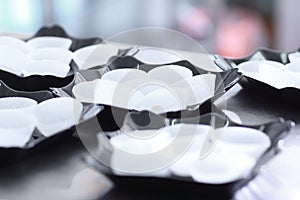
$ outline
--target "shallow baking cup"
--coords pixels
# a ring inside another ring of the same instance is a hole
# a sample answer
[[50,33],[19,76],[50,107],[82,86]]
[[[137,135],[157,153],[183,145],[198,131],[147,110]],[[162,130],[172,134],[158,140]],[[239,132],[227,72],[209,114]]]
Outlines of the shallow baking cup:
[[29,114],[27,114],[19,110],[0,110],[0,147],[6,147],[4,148],[15,147],[24,147],[31,137],[36,124],[36,118]]
[[43,102],[38,105],[35,111],[35,115],[37,119],[37,127],[42,134],[47,137],[59,132],[67,129],[79,123],[79,120],[82,112],[83,106],[79,101],[70,97],[64,97],[60,98],[54,98]]

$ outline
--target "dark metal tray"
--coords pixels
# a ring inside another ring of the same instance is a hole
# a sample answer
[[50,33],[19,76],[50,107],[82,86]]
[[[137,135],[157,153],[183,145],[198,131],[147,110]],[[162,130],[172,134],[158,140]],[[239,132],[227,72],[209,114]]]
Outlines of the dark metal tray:
[[[12,97],[16,96],[21,97],[27,97],[35,100],[39,103],[48,99],[58,97],[53,88],[66,88],[70,90],[74,84],[76,78],[75,73],[76,69],[72,60],[71,65],[71,71],[66,77],[62,78],[49,75],[45,76],[38,75],[34,75],[26,77],[22,77],[2,70],[0,70],[0,97]],[[17,161],[32,153],[44,148],[53,148],[56,143],[60,143],[70,139],[75,130],[75,126],[55,134],[52,136],[47,138],[39,133],[38,129],[35,129],[29,142],[22,148],[0,148],[0,165],[6,165]],[[53,36],[69,38],[72,40],[72,45],[69,49],[73,51],[86,46],[97,44],[102,42],[102,38],[92,38],[82,39],[71,37],[59,26],[55,25],[50,27],[42,27],[32,38],[43,36]],[[84,111],[81,117],[81,123],[83,123],[91,117],[94,117],[101,110],[99,106],[90,104],[84,106]]]
[[[231,126],[249,127],[263,131],[271,140],[271,145],[258,160],[255,166],[248,177],[224,184],[207,184],[194,182],[191,178],[185,178],[172,175],[168,177],[129,176],[123,176],[115,175],[106,164],[109,163],[112,154],[112,150],[106,140],[101,140],[101,141],[95,154],[87,156],[85,160],[86,163],[105,174],[113,181],[116,187],[126,191],[126,194],[131,193],[138,197],[139,193],[143,194],[147,193],[160,194],[172,194],[172,196],[185,197],[193,196],[192,197],[197,196],[206,199],[227,199],[232,198],[234,192],[252,180],[257,174],[259,170],[265,163],[279,152],[278,145],[279,140],[286,135],[294,123],[290,121],[286,121],[282,119],[278,119],[268,123],[254,126],[249,126],[237,124],[224,117],[224,115],[213,113],[210,113],[199,116],[198,120],[193,119],[193,120],[182,119],[179,121],[175,119],[170,119],[167,123],[160,116],[156,116],[157,120],[152,120],[152,127],[159,127],[174,123],[182,122],[185,123],[194,123],[210,125],[213,117],[216,127],[221,127],[228,123]],[[147,113],[141,114],[139,114],[139,119],[151,115],[155,118],[152,114]],[[128,117],[129,121],[125,123],[134,124],[139,122],[134,121],[132,117]],[[107,163],[105,164],[98,161],[99,159]],[[130,126],[133,130],[137,127]],[[108,138],[110,137],[106,134]]]
[[[46,137],[41,134],[37,128],[33,131],[31,138],[28,142],[24,147],[16,147],[6,148],[0,147],[0,165],[6,165],[14,163],[23,159],[27,156],[30,156],[33,152],[37,152],[41,149],[53,148],[57,145],[56,143],[60,144],[64,143],[67,144],[69,140],[73,140],[76,133],[76,127],[88,121],[92,118],[96,116],[103,108],[99,106],[93,104],[89,104],[83,106],[83,111],[80,118],[80,124],[72,126],[64,130],[54,134],[50,137]],[[29,95],[36,95],[36,93],[32,93]],[[32,97],[33,99],[36,97]]]
[[[206,71],[193,65],[187,60],[184,60],[179,62],[173,63],[168,63],[171,64],[178,65],[189,68],[193,73],[193,75],[206,74],[210,73],[216,75],[215,91],[215,96],[199,105],[195,105],[195,107],[191,109],[182,110],[175,112],[162,113],[162,116],[167,116],[167,118],[182,118],[195,117],[208,112],[211,112],[213,103],[215,101],[228,91],[232,87],[239,82],[242,77],[241,73],[239,73],[237,69],[230,69],[226,71],[218,73],[219,72],[212,72]],[[125,66],[128,68],[138,68],[145,71],[148,71],[152,69],[162,65],[152,65],[144,64],[139,61],[133,57],[125,55],[125,56],[120,55],[112,57],[106,66],[98,66],[88,70],[79,70],[76,77],[82,81],[91,81],[101,77],[105,72],[116,69],[119,69]],[[106,105],[102,105],[104,109],[98,117],[99,122],[104,131],[111,131],[118,130],[123,123],[126,114],[132,111],[125,109]],[[113,113],[118,113],[118,117],[113,116]]]
[[[64,87],[72,82],[74,78],[74,74],[77,69],[73,60],[70,64],[71,69],[67,76],[63,78],[56,77],[51,75],[41,76],[43,75],[33,75],[26,77],[21,77],[6,71],[0,70],[0,78],[6,85],[15,90],[26,91],[31,91],[48,90],[53,87],[56,88]],[[29,38],[30,39],[37,37],[48,36],[52,36],[68,38],[72,40],[72,44],[70,48],[71,51],[74,51],[80,48],[87,46],[98,44],[102,42],[102,38],[91,38],[81,39],[70,36],[66,33],[62,27],[56,25],[48,27],[43,27],[36,32],[33,37]]]
[[[261,95],[266,97],[272,97],[279,101],[283,100],[292,103],[297,103],[300,99],[300,94],[299,89],[295,88],[289,87],[278,89],[270,85],[260,81],[244,75],[241,81],[239,82],[242,87],[252,93],[250,94]],[[228,63],[230,68],[235,68],[239,64],[246,61],[257,60],[266,60],[275,61],[284,64],[290,63],[288,56],[288,54],[296,52],[294,51],[287,53],[269,49],[258,49],[253,53],[245,58],[235,59],[223,59]]]

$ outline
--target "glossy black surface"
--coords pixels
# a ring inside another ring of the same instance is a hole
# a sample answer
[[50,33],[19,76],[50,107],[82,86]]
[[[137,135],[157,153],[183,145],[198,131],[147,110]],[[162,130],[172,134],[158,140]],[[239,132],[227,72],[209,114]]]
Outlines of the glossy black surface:
[[48,99],[54,98],[54,94],[47,90],[34,91],[32,92],[21,91],[15,90],[6,85],[3,81],[0,80],[0,98],[5,97],[25,97],[30,98],[35,100],[39,103]]
[[1,70],[0,71],[0,80],[2,81],[11,88],[16,90],[25,91],[33,91],[48,90],[52,87],[63,87],[67,85],[72,82],[74,78],[74,74],[69,75],[63,78],[58,77],[50,75],[41,76],[39,75],[34,75],[26,77],[21,77],[17,75]]
[[[182,111],[165,113],[158,115],[148,111],[137,111],[120,108],[111,106],[103,105],[104,109],[97,116],[98,121],[103,131],[116,131],[120,129],[124,125],[124,121],[126,121],[126,117],[129,117],[133,119],[135,118],[133,117],[138,115],[137,119],[144,121],[146,116],[150,117],[152,116],[159,121],[164,124],[165,121],[180,120],[186,119],[187,120],[196,118],[204,114],[214,111],[221,112],[210,102],[212,101],[208,101],[202,105],[198,108],[194,110],[184,110]],[[149,121],[153,121],[153,117],[152,119]],[[143,123],[148,123],[146,122],[140,122]]]

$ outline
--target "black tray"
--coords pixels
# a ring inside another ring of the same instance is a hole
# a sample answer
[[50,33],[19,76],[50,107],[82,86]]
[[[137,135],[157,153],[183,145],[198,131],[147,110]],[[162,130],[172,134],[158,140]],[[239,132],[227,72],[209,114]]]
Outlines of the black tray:
[[59,87],[57,88],[63,87],[69,84],[73,81],[74,77],[74,72],[63,78],[58,77],[50,75],[40,76],[42,75],[33,75],[26,77],[21,77],[17,75],[1,70],[0,71],[0,80],[4,82],[6,85],[15,90],[25,91],[28,92],[44,90],[48,90],[48,92],[51,87]]
[[[240,82],[239,82],[242,87],[247,90],[253,94],[257,95],[261,95],[267,97],[271,97],[275,99],[273,100],[280,101],[286,101],[293,104],[298,104],[300,97],[300,90],[296,88],[288,87],[280,89],[275,88],[270,85],[260,81],[244,75]],[[287,53],[269,49],[259,49],[250,55],[244,58],[236,59],[225,59],[231,68],[235,68],[239,64],[246,61],[255,60],[266,60],[275,61],[284,64],[290,63],[288,56],[288,54],[295,52],[295,51]]]
[[[268,135],[271,141],[271,145],[259,159],[255,167],[253,168],[249,177],[240,179],[226,184],[207,184],[194,182],[191,178],[185,178],[172,175],[166,178],[138,176],[121,176],[113,174],[110,168],[96,160],[95,157],[100,159],[105,162],[109,163],[112,153],[110,146],[104,140],[100,140],[104,143],[99,144],[97,154],[88,156],[84,159],[86,163],[108,176],[114,183],[115,187],[123,189],[128,197],[128,193],[133,194],[133,196],[145,196],[145,194],[169,194],[173,197],[188,197],[210,199],[226,199],[232,198],[234,192],[244,186],[256,176],[261,166],[263,166],[266,162],[277,154],[279,150],[277,146],[280,139],[286,135],[294,123],[290,121],[286,121],[281,118],[265,124],[254,126],[249,126],[237,124],[224,117],[224,115],[213,113],[209,113],[201,116],[198,120],[178,121],[171,120],[170,123],[176,123],[180,122],[206,124],[210,125],[213,117],[217,127],[221,127],[228,123],[231,126],[249,127],[263,131],[267,135]],[[159,127],[163,125],[168,125],[159,120],[158,123],[154,120],[152,121]],[[128,124],[132,124],[132,120],[129,120]],[[131,126],[133,129],[137,127]]]
[[[160,114],[163,116],[167,116],[167,118],[186,118],[195,117],[208,112],[212,111],[213,102],[219,98],[227,91],[240,81],[242,77],[241,73],[239,73],[237,69],[230,69],[226,71],[222,72],[210,72],[197,67],[193,65],[187,60],[183,60],[178,62],[172,63],[168,63],[170,64],[179,65],[185,67],[193,71],[193,75],[206,74],[208,73],[216,75],[215,96],[199,105],[198,105],[191,109],[182,110],[175,112],[171,112]],[[111,58],[106,66],[97,67],[87,70],[79,70],[77,76],[80,76],[82,81],[91,81],[101,77],[104,73],[111,70],[123,68],[125,65],[127,69],[128,68],[138,68],[145,71],[148,71],[152,69],[162,65],[152,65],[144,64],[139,61],[133,57],[128,55],[122,56],[115,56]],[[101,105],[104,106],[104,110],[98,115],[98,119],[103,131],[114,131],[119,129],[123,124],[125,115],[129,112],[131,112],[131,110],[121,108],[107,105]],[[117,119],[112,113],[118,113]]]
[[[8,148],[0,147],[0,165],[7,165],[15,163],[29,156],[42,150],[46,150],[50,148],[55,148],[55,146],[63,143],[67,144],[69,140],[73,140],[76,128],[78,126],[87,122],[98,114],[103,108],[100,106],[92,104],[88,104],[83,106],[83,111],[80,118],[80,123],[57,133],[56,133],[49,137],[46,137],[41,134],[37,128],[34,130],[30,139],[24,147],[12,147]],[[37,92],[27,92],[27,97],[38,100],[43,100],[40,98],[36,98],[40,95],[41,96],[46,92],[40,92],[40,94]]]
[[[72,60],[70,64],[71,69],[67,76],[63,78],[58,77],[50,75],[43,76],[41,75],[33,75],[26,77],[22,77],[6,71],[0,70],[0,79],[7,85],[11,88],[15,90],[26,91],[31,91],[48,90],[53,87],[54,88],[58,88],[63,87],[68,85],[72,82],[74,78],[74,74],[77,70],[76,65]],[[43,27],[36,32],[33,37],[29,38],[30,39],[37,37],[48,36],[52,36],[68,38],[72,40],[72,44],[69,50],[73,51],[86,46],[98,44],[102,42],[102,38],[91,38],[81,39],[72,37],[67,34],[62,27],[56,25],[48,27]]]
[[[240,73],[238,73],[236,69],[224,72],[221,72],[219,78],[216,79],[216,90],[215,96],[207,100],[200,105],[195,107],[191,109],[182,110],[174,112],[169,112],[161,114],[163,116],[167,116],[167,118],[186,118],[195,117],[208,112],[211,112],[213,108],[213,102],[219,98],[227,91],[239,81],[241,77]],[[123,124],[125,115],[130,112],[132,112],[132,110],[106,105],[102,105],[104,108],[102,112],[98,116],[98,120],[101,126],[103,131],[114,131],[119,129]],[[118,112],[118,116],[114,115]]]

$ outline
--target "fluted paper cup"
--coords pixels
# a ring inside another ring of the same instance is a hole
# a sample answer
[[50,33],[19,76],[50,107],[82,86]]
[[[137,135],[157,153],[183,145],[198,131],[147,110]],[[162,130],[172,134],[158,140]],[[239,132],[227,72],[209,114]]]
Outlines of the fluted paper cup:
[[[200,152],[203,146],[206,134],[207,134],[210,127],[206,125],[186,124],[180,124],[176,125],[173,125],[165,128],[168,129],[172,132],[173,137],[177,137],[175,142],[174,148],[182,148],[186,147],[186,149],[179,159],[174,162],[170,167],[172,173],[178,176],[182,176],[186,177],[189,176],[189,167],[196,161],[197,161],[200,155]],[[176,151],[176,149],[173,150]]]
[[181,88],[187,92],[188,94],[187,105],[194,105],[202,103],[207,100],[214,96],[215,90],[215,85],[216,75],[212,74],[205,74],[201,75],[197,75],[180,81],[174,84],[173,85],[173,86]]
[[37,101],[34,100],[29,98],[21,97],[2,97],[4,98],[0,98],[0,111],[18,111],[22,111],[26,113],[32,113],[34,110],[37,104]]
[[118,49],[116,46],[105,44],[101,44],[97,45],[94,45],[86,47],[84,47],[75,51],[73,55],[73,59],[77,65],[79,69],[88,69],[97,66],[106,64],[110,57],[114,56],[118,54]]
[[95,91],[98,80],[96,80],[92,81],[82,82],[76,85],[72,88],[72,92],[75,98],[81,102],[90,103],[95,103],[94,96],[95,98]]
[[257,80],[264,80],[261,78],[261,74],[259,71],[261,67],[260,67],[261,65],[266,66],[270,66],[268,67],[276,70],[280,70],[284,69],[284,65],[278,62],[274,61],[270,61],[262,60],[257,61],[253,60],[255,61],[249,61],[243,62],[240,64],[238,66],[239,71],[243,73],[245,75],[249,77],[253,78]]
[[229,152],[227,151],[244,153],[256,159],[260,156],[270,147],[271,143],[271,142],[268,136],[264,133],[258,130],[249,128],[241,127],[229,127],[223,129],[219,144],[217,145],[223,150],[221,151]]
[[122,175],[132,175],[139,176],[137,175],[146,176],[157,176],[162,177],[170,175],[169,168],[165,168],[158,170],[154,172],[144,172],[143,169],[149,167],[150,163],[156,162],[157,157],[148,160],[142,161],[144,155],[150,154],[155,152],[159,152],[169,145],[172,140],[168,132],[165,132],[163,128],[158,130],[150,130],[136,131],[130,132],[113,137],[110,141],[113,148],[113,152],[111,160],[111,167],[115,174]]
[[39,48],[41,49],[36,49],[32,50],[29,54],[29,58],[32,60],[49,60],[61,62],[68,65],[71,62],[72,58],[72,52],[68,50],[60,48]]
[[295,52],[288,54],[288,57],[291,63],[300,63],[300,52]]
[[44,136],[48,137],[55,134],[67,129],[77,124],[78,124],[80,117],[82,112],[83,106],[79,101],[73,98],[69,97],[64,97],[60,98],[55,98],[47,100],[39,104],[35,110],[35,115],[37,119],[37,127]]
[[129,68],[123,68],[121,69],[117,69],[107,72],[106,73],[102,75],[101,79],[109,80],[117,82],[123,83],[127,81],[138,79],[143,79],[147,78],[147,73],[141,70]]
[[36,124],[36,120],[32,115],[26,114],[21,111],[17,110],[11,111],[13,110],[0,110],[0,147],[24,147],[31,137]]
[[174,52],[163,49],[160,49],[152,47],[142,47],[144,48],[140,48],[138,52],[134,55],[134,57],[144,63],[149,64],[155,65],[159,65],[177,62],[183,60],[183,58],[175,54]]
[[179,93],[179,89],[171,88],[172,87],[165,88],[163,87],[161,88],[153,91],[148,94],[143,96],[141,99],[137,99],[137,98],[131,101],[131,104],[134,109],[139,110],[148,110],[155,113],[159,114],[168,112],[177,111],[181,110],[186,108],[186,100],[184,96]]
[[166,83],[171,84],[175,83],[184,79],[191,78],[193,75],[191,70],[185,67],[180,66],[176,65],[167,65],[163,66],[157,67],[149,71],[148,74],[151,79],[153,79],[165,82]]
[[28,65],[28,60],[25,54],[19,50],[13,47],[5,45],[0,45],[0,69],[17,75],[21,75],[22,74],[22,70]]
[[28,45],[31,50],[35,49],[44,48],[59,48],[67,50],[69,49],[72,43],[72,40],[68,38],[59,37],[51,36],[44,36],[42,37],[36,37],[27,41]]
[[261,63],[259,69],[259,79],[260,81],[268,84],[278,89],[280,89],[288,87],[296,87],[296,84],[298,79],[297,74],[289,70],[279,68],[272,66],[274,65],[270,65],[263,63]]
[[0,36],[0,44],[3,45],[9,46],[19,50],[20,51],[25,54],[27,54],[29,52],[29,48],[27,43],[20,39],[14,37],[6,36]]
[[25,69],[23,69],[23,73],[25,77],[33,75],[50,75],[63,78],[64,76],[65,78],[70,70],[70,66],[69,65],[58,61],[50,60],[37,60],[35,61],[31,61]]
[[135,98],[140,99],[144,96],[138,91],[136,91],[132,88],[127,86],[127,85],[116,82],[103,79],[99,79],[101,80],[98,80],[95,88],[94,98],[94,102],[96,103],[114,106],[122,108],[128,109],[132,108],[130,107],[131,103],[130,102],[132,98]]
[[194,181],[207,184],[225,184],[248,176],[251,170],[255,164],[255,160],[250,157],[246,155],[241,154],[237,152],[233,153],[225,153],[219,152],[210,155],[203,159],[199,159],[190,166],[189,171],[190,176],[192,177]]

